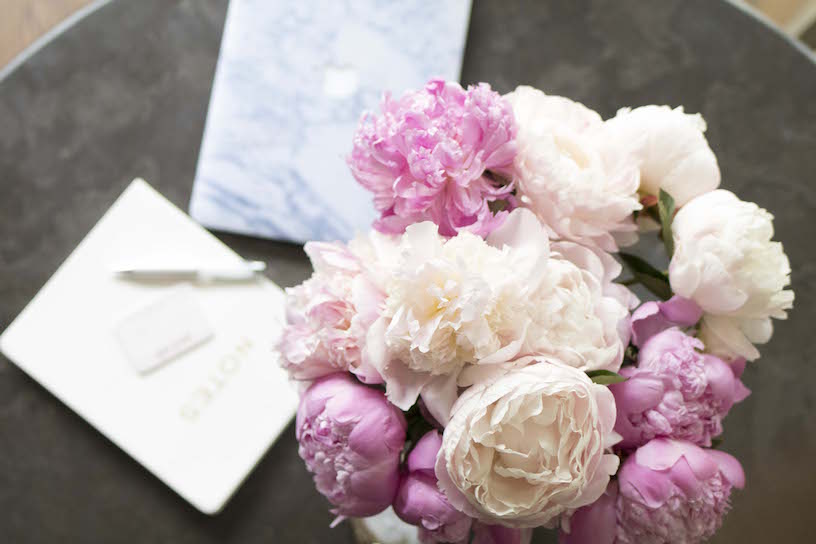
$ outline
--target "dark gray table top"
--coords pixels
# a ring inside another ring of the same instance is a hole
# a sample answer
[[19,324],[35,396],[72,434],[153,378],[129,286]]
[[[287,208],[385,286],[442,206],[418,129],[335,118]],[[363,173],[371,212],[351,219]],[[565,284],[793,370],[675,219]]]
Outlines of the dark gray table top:
[[[463,72],[463,82],[487,81],[504,93],[522,82],[577,99],[609,117],[622,105],[680,104],[707,117],[709,141],[719,157],[725,187],[775,213],[778,239],[784,240],[792,265],[797,306],[744,378],[755,393],[727,418],[724,448],[743,461],[749,486],[738,495],[716,542],[805,542],[812,536],[810,515],[816,495],[816,365],[811,360],[816,352],[816,251],[816,66],[808,55],[761,22],[725,2],[709,0],[603,0],[490,2],[475,0]],[[11,322],[134,176],[143,176],[183,209],[188,204],[227,0],[118,1],[104,6],[63,33],[0,82],[0,329]],[[0,357],[0,542],[303,542],[352,541],[349,527],[327,528],[331,517],[297,455],[292,429],[273,447],[224,511],[216,517],[202,516],[4,358]],[[271,277],[285,287],[308,277],[309,265],[298,246],[225,235],[221,238],[245,256],[267,260]],[[551,541],[543,532],[536,541]]]

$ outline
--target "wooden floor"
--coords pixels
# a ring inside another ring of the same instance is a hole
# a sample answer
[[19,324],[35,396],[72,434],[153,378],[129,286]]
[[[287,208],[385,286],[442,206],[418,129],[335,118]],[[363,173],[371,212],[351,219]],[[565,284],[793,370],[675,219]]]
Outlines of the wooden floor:
[[92,0],[0,0],[0,67],[4,66],[19,53],[39,37],[68,16],[87,4]]
[[[75,11],[92,2],[92,0],[0,0],[0,68],[5,65],[39,37]],[[816,48],[816,0],[742,0],[764,13],[787,33],[805,39],[811,47]]]
[[[816,24],[816,0],[744,0],[749,4],[764,13],[787,33],[793,36],[802,37],[808,29]],[[816,44],[810,44],[813,48]]]

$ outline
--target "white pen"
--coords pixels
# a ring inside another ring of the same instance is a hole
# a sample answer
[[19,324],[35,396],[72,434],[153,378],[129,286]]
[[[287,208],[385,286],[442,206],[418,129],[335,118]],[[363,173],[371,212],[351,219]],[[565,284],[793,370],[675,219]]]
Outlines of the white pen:
[[225,268],[206,268],[164,267],[139,266],[135,267],[122,267],[114,268],[113,272],[116,276],[126,279],[141,281],[190,280],[203,282],[212,281],[247,281],[255,278],[256,274],[266,269],[266,264],[261,261],[245,261],[243,265]]

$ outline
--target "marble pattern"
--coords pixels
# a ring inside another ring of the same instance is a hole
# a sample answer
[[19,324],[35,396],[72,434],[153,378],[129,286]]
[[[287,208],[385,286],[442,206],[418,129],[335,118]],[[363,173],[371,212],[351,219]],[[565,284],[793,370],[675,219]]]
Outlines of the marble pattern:
[[357,230],[367,230],[375,216],[370,195],[352,179],[345,162],[355,127],[362,112],[378,106],[384,89],[396,93],[418,87],[434,75],[458,80],[469,17],[470,0],[447,0],[443,2],[371,0],[292,2],[281,0],[232,0],[229,8],[190,207],[191,215],[205,226],[226,231],[292,241],[350,239]]

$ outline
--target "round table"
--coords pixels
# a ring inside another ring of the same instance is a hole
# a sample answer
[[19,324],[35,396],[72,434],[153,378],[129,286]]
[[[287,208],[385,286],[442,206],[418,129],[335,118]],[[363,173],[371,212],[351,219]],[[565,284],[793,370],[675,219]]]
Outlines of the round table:
[[[745,467],[749,486],[739,494],[715,542],[805,542],[812,536],[809,517],[816,494],[816,365],[810,359],[816,351],[816,252],[816,66],[808,53],[755,17],[722,0],[586,0],[474,2],[462,77],[464,83],[487,81],[503,93],[524,82],[581,101],[608,117],[623,105],[680,104],[708,119],[708,138],[719,159],[725,187],[775,213],[777,238],[784,241],[793,269],[796,307],[744,378],[754,395],[733,409],[726,422],[724,449],[737,456]],[[64,31],[0,82],[0,326],[7,326],[134,177],[143,176],[184,210],[188,204],[227,0],[118,0],[103,6]],[[213,542],[351,542],[351,532],[346,523],[331,531],[327,503],[317,494],[298,455],[291,426],[220,515],[208,517],[195,510],[14,366],[0,356],[0,541],[17,543],[66,541],[206,543]],[[247,258],[267,260],[270,277],[284,287],[294,285],[309,276],[310,266],[299,246],[222,234],[222,239]],[[535,542],[553,542],[552,534],[538,532]]]

